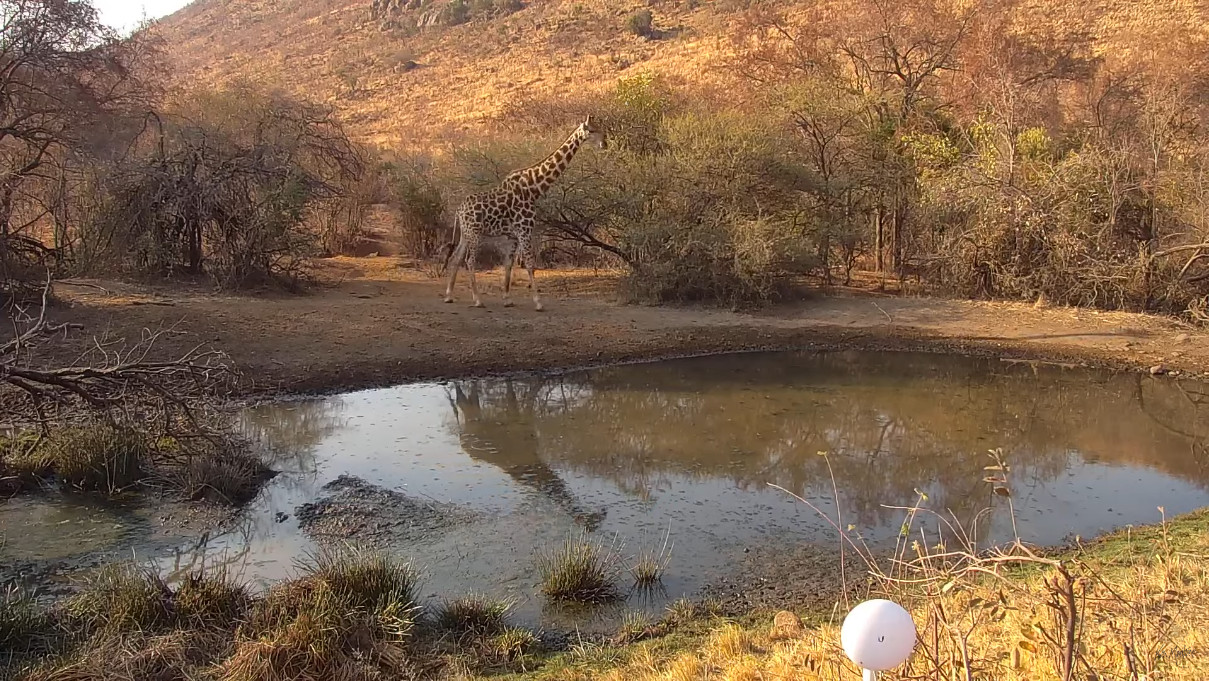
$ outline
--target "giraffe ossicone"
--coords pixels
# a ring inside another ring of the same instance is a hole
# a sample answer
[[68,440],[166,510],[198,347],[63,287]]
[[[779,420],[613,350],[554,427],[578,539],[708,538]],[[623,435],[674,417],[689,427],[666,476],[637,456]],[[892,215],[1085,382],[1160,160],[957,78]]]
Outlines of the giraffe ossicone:
[[538,164],[509,173],[495,188],[466,197],[454,216],[454,240],[446,244],[444,269],[450,266],[444,297],[446,303],[453,302],[453,288],[459,268],[465,263],[475,307],[483,307],[475,279],[477,254],[481,246],[488,243],[504,251],[504,307],[512,306],[510,294],[512,268],[519,254],[524,260],[535,310],[543,310],[534,274],[537,250],[534,232],[535,203],[553,184],[564,171],[580,148],[587,142],[593,142],[603,149],[607,143],[603,129],[591,115],[570,134],[562,145]]

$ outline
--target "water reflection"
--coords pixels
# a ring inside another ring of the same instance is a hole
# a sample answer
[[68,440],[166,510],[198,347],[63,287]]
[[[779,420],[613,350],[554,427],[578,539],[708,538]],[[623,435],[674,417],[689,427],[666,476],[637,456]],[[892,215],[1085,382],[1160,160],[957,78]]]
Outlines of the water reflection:
[[[1012,467],[1013,488],[1027,500],[1029,490],[1065,475],[1079,475],[1078,463],[1147,468],[1174,476],[1204,490],[1209,479],[1206,456],[1209,427],[1204,386],[1131,374],[1109,375],[1083,371],[906,354],[838,354],[755,356],[726,361],[710,358],[610,369],[546,380],[528,392],[526,453],[536,449],[547,464],[613,481],[621,489],[650,491],[674,474],[694,479],[724,479],[739,489],[753,491],[775,484],[807,497],[830,497],[833,473],[846,520],[864,527],[889,526],[901,521],[901,512],[886,507],[913,503],[918,489],[928,493],[931,508],[950,512],[967,524],[983,509],[1003,505],[982,478],[989,448],[1002,448]],[[507,415],[508,391],[480,394],[480,402]],[[977,538],[985,540],[992,527],[984,524]]]
[[[294,518],[298,506],[325,496],[323,486],[345,473],[411,497],[455,503],[475,512],[476,521],[391,546],[424,568],[427,594],[453,595],[472,590],[516,599],[519,622],[590,629],[587,623],[546,607],[537,592],[533,552],[561,542],[576,523],[621,538],[629,555],[656,548],[669,528],[674,547],[661,592],[634,595],[616,610],[654,610],[721,577],[740,578],[744,557],[767,547],[837,546],[835,530],[810,509],[769,485],[782,486],[857,529],[869,542],[895,541],[907,506],[924,491],[929,509],[957,518],[981,545],[1011,538],[1016,527],[1025,540],[1051,544],[1074,532],[1086,536],[1128,523],[1154,522],[1161,504],[1171,515],[1209,504],[1209,391],[1204,384],[1143,376],[925,354],[811,353],[801,352],[690,359],[547,376],[402,386],[310,401],[262,405],[244,414],[247,430],[287,453],[275,477],[231,531],[155,555],[165,570],[182,572],[204,561],[243,569],[242,577],[258,583],[291,576],[295,558],[316,547]],[[983,479],[992,448],[1001,448],[1010,465],[1015,519]],[[611,627],[608,613],[595,616],[602,631]]]
[[605,517],[605,510],[586,510],[561,478],[540,458],[537,422],[539,405],[548,405],[549,401],[541,381],[519,386],[512,378],[499,381],[453,381],[449,400],[454,409],[458,437],[462,450],[472,459],[496,466],[521,485],[534,490],[551,500],[589,531],[597,529]]

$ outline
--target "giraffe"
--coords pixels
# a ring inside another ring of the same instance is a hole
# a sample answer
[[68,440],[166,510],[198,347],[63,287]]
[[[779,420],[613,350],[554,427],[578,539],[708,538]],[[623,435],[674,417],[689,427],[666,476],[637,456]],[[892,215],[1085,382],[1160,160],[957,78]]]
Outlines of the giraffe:
[[476,255],[481,245],[488,244],[504,252],[504,307],[511,307],[510,289],[512,269],[518,255],[522,258],[528,274],[533,303],[537,311],[543,310],[534,276],[537,249],[534,232],[534,204],[552,185],[565,170],[573,157],[585,142],[591,141],[603,149],[607,144],[604,132],[598,122],[590,114],[570,135],[562,145],[539,163],[510,173],[493,189],[466,197],[454,216],[454,243],[445,244],[445,269],[452,260],[453,266],[448,275],[444,299],[447,304],[453,302],[453,288],[459,268],[465,261],[475,308],[484,306],[478,292],[475,274]]

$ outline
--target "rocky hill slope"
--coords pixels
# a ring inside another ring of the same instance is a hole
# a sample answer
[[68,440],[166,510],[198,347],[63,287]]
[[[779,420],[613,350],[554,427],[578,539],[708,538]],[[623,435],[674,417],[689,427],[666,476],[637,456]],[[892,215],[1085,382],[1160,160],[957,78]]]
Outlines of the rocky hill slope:
[[655,25],[645,36],[634,32],[626,24],[644,5],[597,0],[461,1],[405,0],[199,0],[161,21],[155,29],[166,39],[174,75],[182,82],[221,83],[239,78],[264,81],[335,104],[358,139],[392,145],[442,136],[461,129],[471,129],[518,97],[538,97],[563,90],[589,90],[611,86],[618,77],[651,68],[670,78],[703,84],[727,81],[725,57],[729,52],[726,24],[729,9],[691,1],[650,3]]
[[[475,128],[519,98],[540,97],[561,91],[590,91],[608,87],[620,77],[652,69],[670,80],[735,93],[742,82],[732,65],[742,18],[756,0],[409,0],[198,0],[153,28],[167,40],[174,73],[183,82],[220,83],[238,78],[262,80],[336,105],[356,138],[389,145],[419,143]],[[1119,74],[1153,59],[1170,60],[1180,44],[1209,42],[1209,6],[1200,0],[1092,0],[1072,6],[1061,0],[1024,0],[1013,4],[1010,29],[1026,40],[1054,40],[1056,49],[1071,36],[1089,36],[1099,56],[1114,63]],[[786,0],[777,3],[791,21],[845,13],[845,4],[874,0]],[[649,30],[642,26],[640,14],[649,11],[653,21]]]

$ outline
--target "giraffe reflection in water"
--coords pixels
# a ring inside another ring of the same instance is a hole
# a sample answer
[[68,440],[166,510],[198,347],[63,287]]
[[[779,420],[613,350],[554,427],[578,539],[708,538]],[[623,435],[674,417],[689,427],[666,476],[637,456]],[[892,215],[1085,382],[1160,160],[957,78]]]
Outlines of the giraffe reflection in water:
[[498,467],[523,486],[535,490],[565,511],[580,525],[591,531],[598,529],[605,516],[605,510],[586,510],[562,478],[541,458],[536,424],[538,396],[542,387],[540,382],[519,383],[507,378],[502,381],[454,381],[446,392],[456,418],[459,441],[464,452],[473,459]]

